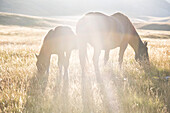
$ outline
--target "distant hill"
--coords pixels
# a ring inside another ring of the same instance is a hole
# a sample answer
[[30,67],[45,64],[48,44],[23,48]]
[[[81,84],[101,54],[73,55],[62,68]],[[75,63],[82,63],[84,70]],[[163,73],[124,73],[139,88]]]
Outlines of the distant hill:
[[132,19],[133,23],[134,24],[136,28],[140,29],[151,30],[159,30],[166,31],[170,31],[170,17],[154,17],[148,16],[150,17],[146,16],[144,17],[140,17],[140,19]]
[[170,16],[166,17],[160,17],[162,18],[158,17],[147,16],[143,16],[138,18],[142,19],[140,20],[144,20],[150,22],[169,22],[170,24]]
[[122,12],[128,15],[129,16],[137,17],[142,16],[146,16],[165,17],[170,16],[170,3],[165,0],[82,0],[55,0],[0,0],[0,12],[18,13],[22,14],[38,16],[63,16],[67,15],[68,16],[77,15],[81,15],[90,11],[101,11],[110,14],[112,14],[118,11]]
[[157,23],[139,23],[141,24],[137,23],[134,23],[135,27],[138,29],[151,30],[155,30],[166,31],[170,31],[170,23],[161,23],[155,22]]
[[12,25],[17,26],[32,27],[51,27],[59,25],[71,25],[71,26],[75,24],[75,22],[70,20],[59,19],[49,18],[34,16],[30,16],[21,14],[7,13],[0,12],[0,25],[9,25],[7,26]]
[[[54,27],[60,25],[66,25],[75,26],[77,21],[77,19],[72,19],[64,18],[50,18],[35,16],[30,16],[21,14],[7,13],[0,12],[0,25],[5,25],[9,26],[11,25],[16,26],[33,27]],[[137,29],[155,30],[159,30],[170,31],[170,17],[143,17],[143,19],[137,19],[135,18],[131,19],[133,23]]]

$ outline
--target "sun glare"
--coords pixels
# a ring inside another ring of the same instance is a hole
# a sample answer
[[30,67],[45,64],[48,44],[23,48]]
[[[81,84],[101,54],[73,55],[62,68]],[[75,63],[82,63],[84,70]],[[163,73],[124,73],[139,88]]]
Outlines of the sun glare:
[[170,92],[169,88],[170,84],[170,32],[170,0],[80,0],[5,0],[0,0],[0,91],[0,113],[75,113],[170,113]]

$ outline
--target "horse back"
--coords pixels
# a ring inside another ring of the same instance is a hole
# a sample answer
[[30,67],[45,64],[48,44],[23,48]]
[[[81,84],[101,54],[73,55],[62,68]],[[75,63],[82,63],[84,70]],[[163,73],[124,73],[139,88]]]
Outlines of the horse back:
[[76,30],[78,37],[85,41],[89,43],[93,46],[98,45],[103,47],[101,48],[105,48],[105,47],[109,48],[113,48],[118,47],[122,40],[122,29],[119,27],[120,25],[117,21],[109,16],[106,15],[101,13],[95,12],[94,14],[93,12],[85,15],[84,17],[80,19],[78,23],[77,22]]
[[43,45],[46,49],[47,47],[49,51],[52,51],[52,53],[58,53],[60,51],[70,51],[70,49],[73,49],[76,42],[76,38],[75,34],[70,27],[64,26],[59,26],[54,29],[51,29],[47,34],[44,39]]

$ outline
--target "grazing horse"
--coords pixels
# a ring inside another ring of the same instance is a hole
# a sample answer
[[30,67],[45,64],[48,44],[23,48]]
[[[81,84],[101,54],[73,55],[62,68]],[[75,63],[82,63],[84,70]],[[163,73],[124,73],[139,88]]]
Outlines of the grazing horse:
[[50,30],[45,37],[40,51],[39,55],[36,55],[37,59],[37,63],[36,64],[38,71],[38,73],[43,74],[47,73],[48,75],[49,71],[50,59],[52,54],[57,54],[58,56],[58,64],[60,72],[61,75],[62,73],[62,69],[64,66],[64,74],[67,74],[69,64],[69,60],[72,50],[76,48],[76,37],[74,33],[70,27],[64,26],[59,26],[54,29]]
[[95,68],[95,72],[99,74],[99,70],[98,66],[99,56],[101,52],[101,50],[105,50],[104,62],[106,64],[109,58],[109,54],[110,50],[116,48],[116,47],[120,47],[119,56],[119,63],[120,67],[121,67],[123,60],[123,56],[128,44],[134,49],[135,53],[135,59],[138,61],[145,61],[143,60],[149,61],[148,53],[147,48],[147,42],[143,43],[140,38],[136,30],[133,25],[128,18],[128,17],[120,13],[116,13],[110,16],[97,12],[91,12],[89,13],[88,13],[77,22],[76,29],[77,36],[79,39],[79,52],[80,62],[82,69],[82,73],[84,73],[85,61],[85,59],[87,55],[87,51],[86,49],[87,43],[94,47],[93,63]]

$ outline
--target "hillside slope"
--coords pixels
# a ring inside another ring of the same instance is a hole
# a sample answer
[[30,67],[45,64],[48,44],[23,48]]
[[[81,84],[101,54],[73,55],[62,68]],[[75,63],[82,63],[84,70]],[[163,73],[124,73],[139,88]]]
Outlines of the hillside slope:
[[[6,13],[0,12],[0,25],[11,26],[11,25],[15,26],[32,27],[52,27],[60,25],[66,25],[75,26],[77,21],[77,19],[70,19],[66,17],[60,18],[61,17],[55,18],[48,18],[44,17],[32,16],[25,15],[12,13]],[[142,18],[138,18],[140,19],[134,18],[136,19],[131,19],[134,25],[137,29],[148,30],[157,30],[166,31],[170,31],[170,17],[144,17]]]
[[73,25],[76,23],[70,20],[63,20],[59,19],[49,18],[34,16],[22,15],[22,14],[6,13],[0,12],[0,25],[9,25],[7,26],[12,25],[17,26],[32,27],[51,27],[59,25]]

